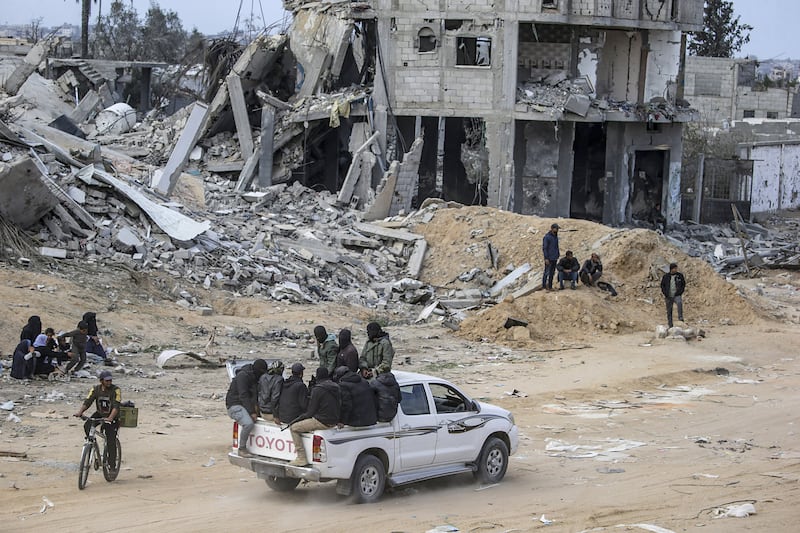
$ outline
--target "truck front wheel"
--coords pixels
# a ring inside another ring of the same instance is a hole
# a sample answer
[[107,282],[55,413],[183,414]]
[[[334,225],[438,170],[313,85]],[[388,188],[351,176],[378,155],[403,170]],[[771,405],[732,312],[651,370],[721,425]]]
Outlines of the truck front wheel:
[[358,503],[372,503],[378,500],[384,491],[386,479],[385,468],[383,464],[379,459],[372,455],[363,455],[357,462],[351,479],[353,488],[352,492],[355,498]]
[[273,490],[279,492],[289,492],[295,489],[301,480],[297,478],[289,478],[273,476],[267,476],[265,479],[267,485]]
[[508,464],[508,448],[502,440],[496,437],[491,437],[485,443],[481,451],[478,461],[475,476],[479,481],[485,484],[491,484],[500,482],[503,478],[506,472]]

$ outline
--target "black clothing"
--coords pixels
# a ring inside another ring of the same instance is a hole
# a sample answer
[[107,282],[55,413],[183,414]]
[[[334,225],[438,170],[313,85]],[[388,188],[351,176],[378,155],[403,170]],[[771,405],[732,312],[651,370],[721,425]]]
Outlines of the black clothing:
[[308,405],[308,389],[301,377],[293,375],[284,381],[278,407],[278,413],[280,421],[287,424],[294,421],[305,412]]
[[28,318],[28,323],[22,328],[20,336],[20,340],[27,339],[33,343],[38,335],[42,333],[42,325],[41,320],[39,316],[32,316]]
[[257,398],[258,378],[252,364],[247,364],[241,368],[231,381],[226,397],[226,409],[235,405],[239,405],[245,408],[249,414],[257,413]]
[[102,384],[97,384],[91,388],[87,396],[82,403],[85,410],[94,402],[98,413],[104,417],[108,416],[114,408],[119,409],[121,400],[121,390],[115,385],[109,385],[104,391]]
[[[95,426],[100,425],[106,437],[106,448],[108,451],[108,460],[113,469],[116,464],[116,455],[117,451],[116,444],[116,440],[119,428],[119,421],[116,417],[112,423],[106,423],[87,420],[84,425],[85,432],[87,436],[91,425],[94,424]],[[91,418],[95,418],[105,416],[98,411],[91,415]]]
[[311,391],[311,396],[306,411],[302,414],[302,419],[314,418],[320,422],[329,426],[335,425],[340,421],[341,407],[340,387],[330,379],[326,378],[318,381]]
[[397,407],[401,400],[401,393],[399,385],[391,372],[377,374],[379,375],[369,383],[375,393],[377,400],[377,418],[379,422],[390,422],[395,416],[397,412]]
[[32,379],[35,365],[35,358],[31,355],[30,359],[25,359],[26,355],[30,354],[30,348],[32,344],[28,339],[22,339],[16,347],[13,354],[12,359],[11,377],[17,379]]
[[681,296],[684,292],[686,284],[685,278],[682,273],[676,272],[675,274],[667,273],[663,276],[660,284],[662,293],[666,298],[670,298],[669,292],[670,286],[670,277],[675,275],[675,285],[676,291],[674,296]]
[[348,367],[352,372],[356,372],[358,369],[358,363],[359,355],[357,349],[352,343],[350,330],[346,329],[342,329],[339,334],[339,352],[336,358],[335,368],[342,366]]
[[339,385],[341,392],[341,422],[347,425],[358,427],[373,425],[377,422],[377,402],[375,394],[367,381],[357,373],[348,372],[339,379]]
[[577,272],[580,267],[578,260],[574,257],[567,257],[565,256],[559,260],[556,267],[558,271],[563,272]]
[[96,313],[92,312],[87,312],[82,316],[82,321],[87,323],[88,329],[87,336],[97,336],[98,330],[96,319]]
[[281,365],[279,374],[271,371],[262,375],[259,379],[258,386],[258,404],[262,414],[273,414],[277,415],[278,411],[279,402],[284,381],[282,375],[283,368]]

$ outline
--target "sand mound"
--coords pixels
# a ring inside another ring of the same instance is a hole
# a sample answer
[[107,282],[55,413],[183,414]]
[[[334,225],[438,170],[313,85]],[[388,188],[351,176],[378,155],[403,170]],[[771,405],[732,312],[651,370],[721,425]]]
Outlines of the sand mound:
[[[687,288],[684,298],[685,318],[690,325],[708,326],[723,323],[748,324],[758,318],[757,313],[737,292],[735,287],[722,278],[704,261],[690,257],[651,230],[612,228],[588,221],[573,219],[552,219],[521,215],[482,207],[439,208],[430,222],[416,225],[415,231],[426,236],[429,247],[420,277],[427,283],[442,288],[474,288],[477,282],[459,282],[458,275],[480,267],[494,282],[505,277],[508,267],[515,267],[527,262],[532,266],[531,277],[542,270],[541,243],[552,222],[559,222],[560,251],[572,250],[581,263],[593,252],[600,254],[604,267],[604,280],[612,284],[619,293],[615,298],[606,292],[587,287],[550,293],[539,291],[513,301],[507,300],[472,314],[463,322],[459,334],[473,340],[485,339],[523,346],[533,343],[561,339],[567,342],[585,340],[599,332],[652,331],[657,324],[666,322],[663,300],[659,285],[665,266],[674,260],[687,278]],[[503,327],[508,316],[529,322],[528,327],[507,329]],[[490,244],[499,252],[498,270],[493,270],[487,250]]]

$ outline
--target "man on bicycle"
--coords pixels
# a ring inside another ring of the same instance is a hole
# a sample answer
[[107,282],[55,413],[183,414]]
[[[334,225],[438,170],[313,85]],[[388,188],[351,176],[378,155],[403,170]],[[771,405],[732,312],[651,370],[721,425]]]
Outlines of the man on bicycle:
[[[112,384],[112,372],[105,370],[100,373],[99,378],[100,383],[91,388],[80,409],[74,416],[81,417],[94,401],[96,405],[96,411],[90,418],[103,418],[105,432],[107,443],[109,465],[113,469],[116,465],[116,456],[117,450],[115,445],[119,424],[118,416],[120,407],[121,395],[120,388]],[[102,423],[98,421],[87,420],[84,427],[87,435],[92,424],[96,425]]]

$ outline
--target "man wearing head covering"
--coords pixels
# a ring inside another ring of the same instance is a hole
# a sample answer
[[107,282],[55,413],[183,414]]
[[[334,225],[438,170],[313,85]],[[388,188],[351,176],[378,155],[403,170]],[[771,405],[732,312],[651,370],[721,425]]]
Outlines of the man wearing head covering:
[[[74,414],[75,417],[81,417],[94,401],[97,410],[92,414],[90,418],[103,418],[105,434],[107,441],[108,459],[112,469],[115,469],[117,448],[115,444],[119,425],[118,417],[121,399],[121,391],[113,382],[112,372],[105,370],[99,374],[99,384],[92,387],[83,402],[79,411]],[[92,425],[97,425],[102,422],[87,420],[84,427],[87,436]]]
[[302,433],[312,432],[318,430],[331,428],[339,422],[340,416],[340,403],[341,403],[339,386],[331,380],[327,368],[320,366],[315,372],[316,384],[311,390],[311,395],[306,411],[299,416],[299,420],[290,425],[291,433],[297,455],[289,464],[293,466],[305,466],[309,463],[302,437]]
[[560,256],[558,234],[559,224],[553,223],[550,230],[543,238],[543,247],[544,269],[542,283],[542,288],[551,291],[554,276],[556,268],[556,264]]
[[336,359],[335,367],[345,366],[355,373],[358,369],[359,357],[358,352],[351,339],[351,331],[348,329],[342,329],[339,333],[339,352]]
[[262,359],[256,359],[253,363],[244,365],[236,374],[230,383],[226,398],[226,406],[228,415],[239,424],[238,445],[238,454],[243,457],[254,457],[246,448],[250,434],[255,426],[255,421],[258,416],[258,407],[257,403],[259,378],[267,371],[267,363]]
[[682,295],[685,289],[686,283],[684,275],[678,271],[678,266],[676,262],[669,265],[669,271],[662,278],[660,285],[662,293],[665,299],[667,315],[668,327],[673,328],[673,305],[677,303],[678,315],[678,320],[683,322],[683,316]]
[[21,331],[20,340],[26,339],[33,343],[38,335],[42,333],[42,324],[41,320],[39,316],[34,315],[29,317],[28,321]]
[[102,359],[106,359],[107,355],[105,348],[103,346],[98,334],[98,329],[96,317],[96,312],[86,312],[81,319],[87,324],[87,345],[86,352],[94,354],[99,355]]
[[372,322],[367,325],[367,333],[368,339],[366,342],[359,359],[359,369],[364,377],[371,378],[375,373],[375,369],[384,362],[391,371],[392,361],[395,353],[391,342],[388,333],[384,332],[381,327],[377,322]]
[[320,361],[320,365],[328,369],[329,375],[334,370],[339,347],[336,342],[336,336],[333,334],[328,334],[324,326],[319,325],[314,328],[314,335],[317,342],[317,353]]
[[303,380],[303,373],[305,368],[301,363],[297,362],[291,366],[291,376],[284,381],[278,407],[279,421],[285,424],[291,424],[301,415],[305,412],[308,405],[308,397],[309,393],[308,388]]
[[338,382],[341,393],[341,424],[357,427],[371,426],[377,422],[377,399],[367,380],[362,377],[360,373],[354,373],[345,367],[338,367],[335,372],[338,377]]
[[258,403],[261,414],[265,419],[267,415],[272,415],[274,420],[278,420],[278,407],[284,379],[283,381],[284,364],[279,360],[269,362],[267,371],[259,378],[258,387]]
[[394,376],[385,364],[381,364],[377,369],[377,377],[369,383],[375,393],[377,400],[377,418],[379,422],[390,422],[395,416],[397,412],[397,407],[402,398],[400,387]]

